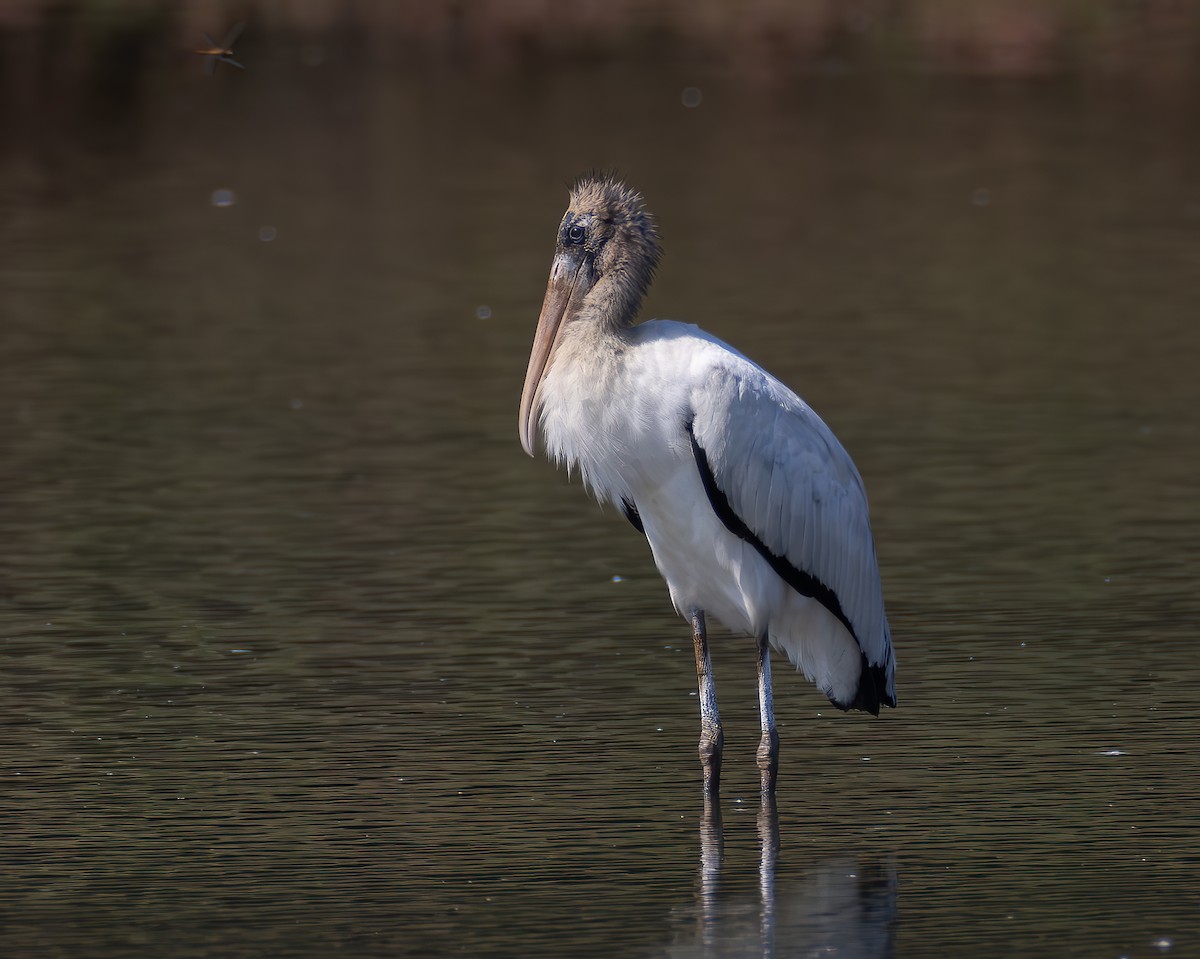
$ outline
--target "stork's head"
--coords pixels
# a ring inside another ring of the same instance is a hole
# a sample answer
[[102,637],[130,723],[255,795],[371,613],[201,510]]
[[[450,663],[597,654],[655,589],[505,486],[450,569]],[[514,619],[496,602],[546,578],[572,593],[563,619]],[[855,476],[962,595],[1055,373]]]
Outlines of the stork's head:
[[569,204],[559,228],[550,277],[535,335],[521,401],[519,429],[523,449],[533,456],[539,410],[539,389],[564,330],[572,324],[587,323],[614,330],[632,325],[662,253],[653,217],[645,210],[641,196],[611,175],[584,175],[571,188]]

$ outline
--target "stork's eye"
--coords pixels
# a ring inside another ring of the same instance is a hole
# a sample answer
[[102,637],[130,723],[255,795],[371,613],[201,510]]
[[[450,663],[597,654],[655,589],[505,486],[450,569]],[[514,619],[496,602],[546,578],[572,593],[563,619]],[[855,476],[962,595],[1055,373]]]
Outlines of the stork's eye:
[[575,223],[567,229],[567,238],[570,243],[577,244],[582,244],[585,238],[586,232],[584,227]]

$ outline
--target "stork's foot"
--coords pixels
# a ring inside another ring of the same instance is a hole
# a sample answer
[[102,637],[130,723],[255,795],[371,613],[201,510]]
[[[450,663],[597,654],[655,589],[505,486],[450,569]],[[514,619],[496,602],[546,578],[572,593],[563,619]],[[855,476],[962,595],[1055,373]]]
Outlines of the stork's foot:
[[777,732],[773,728],[763,732],[756,755],[757,764],[760,770],[761,791],[764,796],[773,796],[776,784],[778,764],[779,740]]
[[703,770],[704,789],[706,797],[716,798],[719,793],[720,772],[723,747],[723,730],[721,726],[703,726],[698,750]]

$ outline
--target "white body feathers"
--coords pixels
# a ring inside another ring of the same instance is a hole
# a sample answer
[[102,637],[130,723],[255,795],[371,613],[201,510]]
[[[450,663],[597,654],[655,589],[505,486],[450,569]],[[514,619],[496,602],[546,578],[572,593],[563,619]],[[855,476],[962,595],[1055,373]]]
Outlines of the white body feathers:
[[[865,661],[884,670],[887,695],[894,701],[894,663],[863,484],[851,459],[826,425],[795,393],[751,361],[697,327],[671,321],[650,321],[613,334],[583,323],[565,326],[540,390],[540,421],[549,455],[578,472],[600,500],[634,505],[677,612],[706,611],[731,630],[767,637],[834,702],[844,707],[854,702]],[[826,605],[788,584],[755,545],[731,531],[713,508],[697,463],[692,436],[732,510],[769,551],[832,591],[854,635]]]

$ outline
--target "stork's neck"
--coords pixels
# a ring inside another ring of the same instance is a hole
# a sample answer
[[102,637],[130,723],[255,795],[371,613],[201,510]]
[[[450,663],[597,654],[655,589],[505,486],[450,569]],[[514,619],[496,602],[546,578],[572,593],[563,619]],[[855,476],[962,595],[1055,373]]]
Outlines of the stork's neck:
[[635,273],[628,270],[620,270],[600,278],[584,300],[579,313],[577,326],[597,327],[618,337],[636,324],[648,280],[644,280]]
[[633,328],[608,326],[582,319],[563,329],[558,347],[543,382],[541,394],[541,424],[548,455],[559,463],[578,470],[586,484],[601,498],[616,502],[629,495],[624,449],[610,445],[613,439],[628,435],[629,408],[626,384]]
[[576,320],[565,326],[550,367],[573,379],[602,383],[612,376],[618,375],[623,356],[633,337],[637,314],[625,315],[612,310],[602,311],[591,303],[585,303]]

